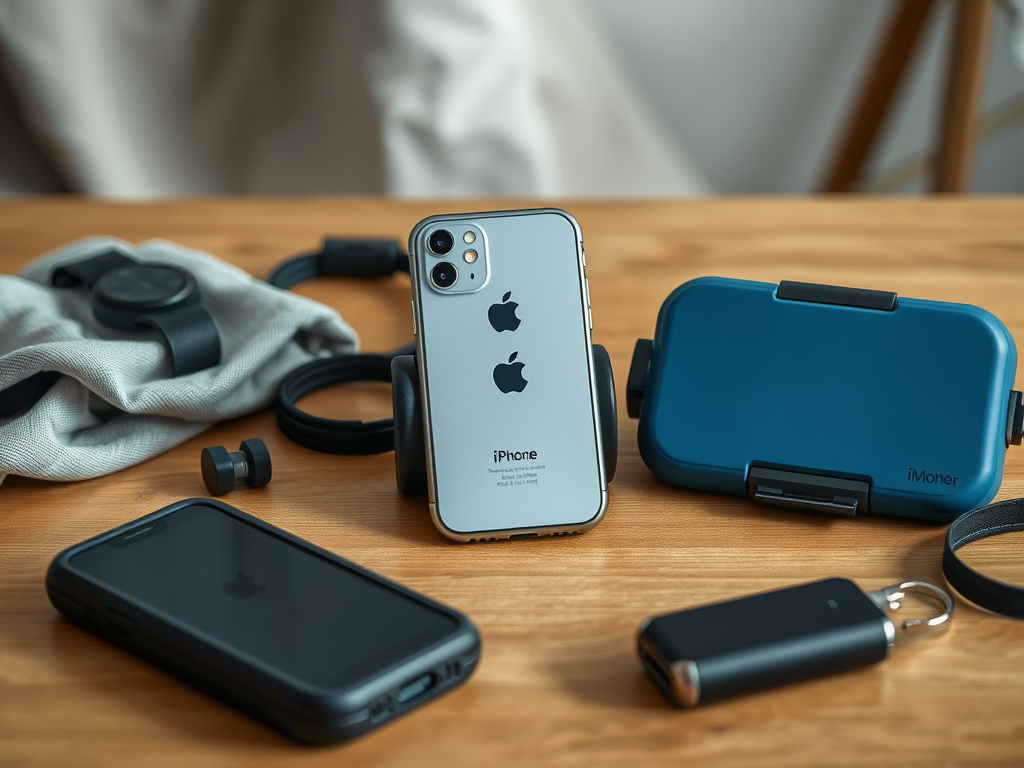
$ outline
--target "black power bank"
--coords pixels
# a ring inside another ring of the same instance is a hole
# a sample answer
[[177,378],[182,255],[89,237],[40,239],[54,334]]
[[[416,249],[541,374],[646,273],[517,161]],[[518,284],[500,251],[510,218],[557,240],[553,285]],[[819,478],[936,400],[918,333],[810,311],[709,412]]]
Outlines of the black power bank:
[[646,619],[638,635],[638,652],[646,672],[662,693],[678,706],[694,706],[736,695],[865,666],[884,660],[896,639],[893,621],[864,593],[848,579],[834,578]]
[[315,745],[336,742],[360,735],[466,681],[480,656],[480,639],[474,626],[464,615],[218,501],[190,498],[65,550],[55,558],[47,573],[47,591],[53,605],[71,621],[160,666],[298,740]]

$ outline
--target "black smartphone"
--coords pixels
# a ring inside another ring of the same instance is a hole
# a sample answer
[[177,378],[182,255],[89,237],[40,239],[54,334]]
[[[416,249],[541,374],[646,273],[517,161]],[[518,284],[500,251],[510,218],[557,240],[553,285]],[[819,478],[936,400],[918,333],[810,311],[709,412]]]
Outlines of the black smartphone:
[[153,662],[304,743],[323,744],[354,738],[466,681],[479,659],[481,643],[474,625],[463,615],[219,501],[197,498],[179,502],[68,549],[57,556],[47,570],[46,587],[51,602],[69,620]]

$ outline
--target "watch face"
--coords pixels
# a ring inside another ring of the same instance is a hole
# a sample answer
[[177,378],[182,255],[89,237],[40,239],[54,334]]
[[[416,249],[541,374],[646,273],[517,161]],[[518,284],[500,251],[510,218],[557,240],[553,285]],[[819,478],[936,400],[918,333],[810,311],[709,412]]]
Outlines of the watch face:
[[114,307],[133,310],[149,310],[170,307],[188,299],[198,289],[195,280],[187,271],[174,266],[163,264],[134,264],[120,267],[106,273],[97,282],[95,288],[97,298]]

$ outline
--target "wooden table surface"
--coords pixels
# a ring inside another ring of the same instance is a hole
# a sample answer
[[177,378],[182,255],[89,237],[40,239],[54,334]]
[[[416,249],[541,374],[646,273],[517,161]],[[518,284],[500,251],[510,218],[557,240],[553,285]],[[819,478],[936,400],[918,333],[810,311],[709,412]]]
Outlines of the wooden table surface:
[[[634,339],[652,335],[658,306],[675,286],[700,275],[719,275],[774,282],[790,279],[890,290],[906,296],[978,304],[1003,319],[1020,346],[1024,339],[1024,200],[737,200],[565,203],[585,231],[596,341],[611,352],[619,393],[620,458],[606,519],[581,537],[468,545],[452,544],[433,529],[423,500],[401,498],[395,487],[392,454],[353,458],[318,454],[292,444],[279,433],[270,409],[223,424],[160,457],[110,476],[69,485],[10,478],[0,489],[0,765],[368,765],[467,766],[492,765],[1024,765],[1024,622],[988,614],[959,598],[952,630],[940,638],[911,642],[872,668],[687,711],[670,708],[642,674],[633,650],[634,631],[645,616],[831,576],[846,576],[868,590],[911,578],[943,583],[939,562],[945,528],[887,519],[834,520],[758,508],[743,500],[683,491],[657,481],[638,458],[635,422],[626,418],[623,389]],[[250,435],[264,438],[274,457],[274,481],[262,490],[235,490],[226,501],[469,614],[483,634],[483,660],[469,684],[347,746],[304,748],[59,618],[44,593],[44,571],[58,550],[184,497],[205,495],[199,472],[200,448],[221,443],[231,448]],[[207,250],[263,277],[284,257],[315,246],[325,233],[405,237],[417,220],[432,213],[527,206],[531,201],[407,202],[355,199],[201,200],[122,205],[60,198],[0,202],[0,272],[13,272],[31,258],[78,236],[107,233],[136,241],[158,236]],[[371,281],[320,280],[298,290],[337,307],[361,334],[366,350],[387,350],[411,339],[408,278]],[[321,415],[379,418],[391,410],[387,386],[359,385],[314,395],[305,404]],[[1024,536],[1012,535],[970,545],[964,558],[1007,580],[1024,583]],[[1024,448],[1009,452],[1000,498],[1024,495]]]

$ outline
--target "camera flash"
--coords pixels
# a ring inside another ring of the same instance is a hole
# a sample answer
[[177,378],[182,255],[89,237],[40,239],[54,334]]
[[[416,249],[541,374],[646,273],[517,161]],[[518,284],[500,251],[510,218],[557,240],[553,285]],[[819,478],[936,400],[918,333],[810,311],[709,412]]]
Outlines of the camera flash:
[[466,244],[471,244],[475,242],[476,238],[476,234],[472,231],[468,231],[463,234],[463,239]]
[[476,250],[470,249],[464,252],[464,259],[467,263],[471,264],[475,262],[478,258],[478,254]]

